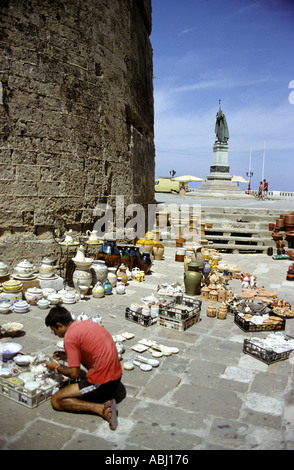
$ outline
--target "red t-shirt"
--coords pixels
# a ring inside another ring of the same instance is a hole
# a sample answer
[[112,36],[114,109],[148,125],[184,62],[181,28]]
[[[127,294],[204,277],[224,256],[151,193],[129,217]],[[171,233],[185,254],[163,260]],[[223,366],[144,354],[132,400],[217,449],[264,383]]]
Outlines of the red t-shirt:
[[74,321],[69,327],[64,337],[64,348],[67,355],[68,367],[80,367],[81,364],[88,369],[87,376],[88,381],[93,384],[101,384],[116,380],[120,378],[122,374],[122,369],[115,343],[111,335],[105,328],[91,320]]

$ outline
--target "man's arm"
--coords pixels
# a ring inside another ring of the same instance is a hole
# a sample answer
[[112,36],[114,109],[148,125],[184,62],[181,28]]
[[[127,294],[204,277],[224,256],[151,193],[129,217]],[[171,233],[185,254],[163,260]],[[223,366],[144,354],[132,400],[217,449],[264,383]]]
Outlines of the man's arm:
[[61,374],[72,379],[77,379],[80,375],[80,368],[78,367],[69,367],[62,365],[58,365],[58,363],[52,359],[50,362],[45,361],[46,366],[48,370]]

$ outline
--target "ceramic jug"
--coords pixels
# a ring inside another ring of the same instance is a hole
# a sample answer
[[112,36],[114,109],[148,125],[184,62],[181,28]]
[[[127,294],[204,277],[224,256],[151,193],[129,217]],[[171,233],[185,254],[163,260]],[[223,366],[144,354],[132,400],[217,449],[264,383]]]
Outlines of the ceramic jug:
[[142,252],[138,259],[138,266],[142,272],[143,270],[145,274],[148,274],[150,272],[152,264],[152,260],[149,252]]
[[92,290],[93,297],[96,298],[100,298],[104,296],[104,290],[101,282],[99,280],[95,285]]
[[128,280],[128,277],[126,273],[127,267],[123,265],[122,264],[119,268],[117,275],[117,278],[118,282],[122,282],[123,284],[127,284]]
[[199,295],[200,293],[201,281],[202,276],[200,272],[199,271],[199,265],[200,264],[191,262],[187,264],[188,270],[189,271],[184,272],[184,277],[185,293],[188,295]]
[[98,232],[97,230],[93,230],[92,233],[89,229],[88,231],[87,229],[86,234],[89,237],[88,242],[89,243],[97,243],[99,241],[98,238]]

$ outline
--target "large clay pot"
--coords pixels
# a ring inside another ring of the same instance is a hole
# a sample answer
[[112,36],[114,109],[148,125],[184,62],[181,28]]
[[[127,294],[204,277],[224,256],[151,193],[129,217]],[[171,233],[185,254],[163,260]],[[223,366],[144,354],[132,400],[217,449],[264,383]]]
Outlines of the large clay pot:
[[103,285],[103,283],[107,278],[108,273],[108,269],[106,265],[104,260],[94,260],[91,265],[90,269],[92,273],[93,278],[93,282],[94,286],[99,280]]
[[285,223],[284,225],[285,231],[289,232],[293,230],[294,228],[294,214],[286,214],[284,219]]
[[140,270],[144,271],[145,274],[147,274],[150,272],[152,264],[152,260],[149,252],[144,252],[142,253],[141,253],[138,259],[138,266],[140,269]]
[[104,260],[107,267],[118,267],[120,264],[121,260],[121,256],[118,248],[114,239],[109,239],[104,241],[103,245],[100,249],[98,253],[98,259],[102,259]]
[[139,248],[137,248],[132,245],[126,245],[126,250],[129,256],[129,263],[128,267],[130,271],[137,265],[137,260],[138,256]]
[[130,258],[129,254],[128,247],[127,245],[118,245],[118,248],[120,253],[121,259],[121,263],[125,266],[129,267],[130,262]]
[[285,223],[283,218],[280,218],[276,219],[276,226],[279,230],[283,230],[284,226]]
[[202,276],[200,272],[199,271],[199,265],[200,264],[191,262],[187,264],[188,270],[189,271],[184,272],[184,277],[185,293],[188,295],[199,295],[200,293],[201,281]]
[[153,251],[154,259],[157,260],[161,260],[163,256],[164,250],[164,245],[160,243],[155,243],[153,246]]
[[75,288],[79,293],[79,286],[86,286],[90,287],[92,283],[92,274],[90,270],[78,268],[74,270],[73,277],[73,283]]

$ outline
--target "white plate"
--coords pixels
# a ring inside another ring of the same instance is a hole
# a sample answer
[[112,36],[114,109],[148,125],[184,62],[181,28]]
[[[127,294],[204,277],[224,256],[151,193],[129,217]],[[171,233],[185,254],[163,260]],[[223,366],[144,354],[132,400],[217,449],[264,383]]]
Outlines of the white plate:
[[148,347],[142,344],[138,344],[133,346],[132,345],[132,349],[137,352],[142,352],[147,350],[148,348]]
[[134,366],[132,362],[125,362],[123,365],[125,370],[133,370],[134,368]]

